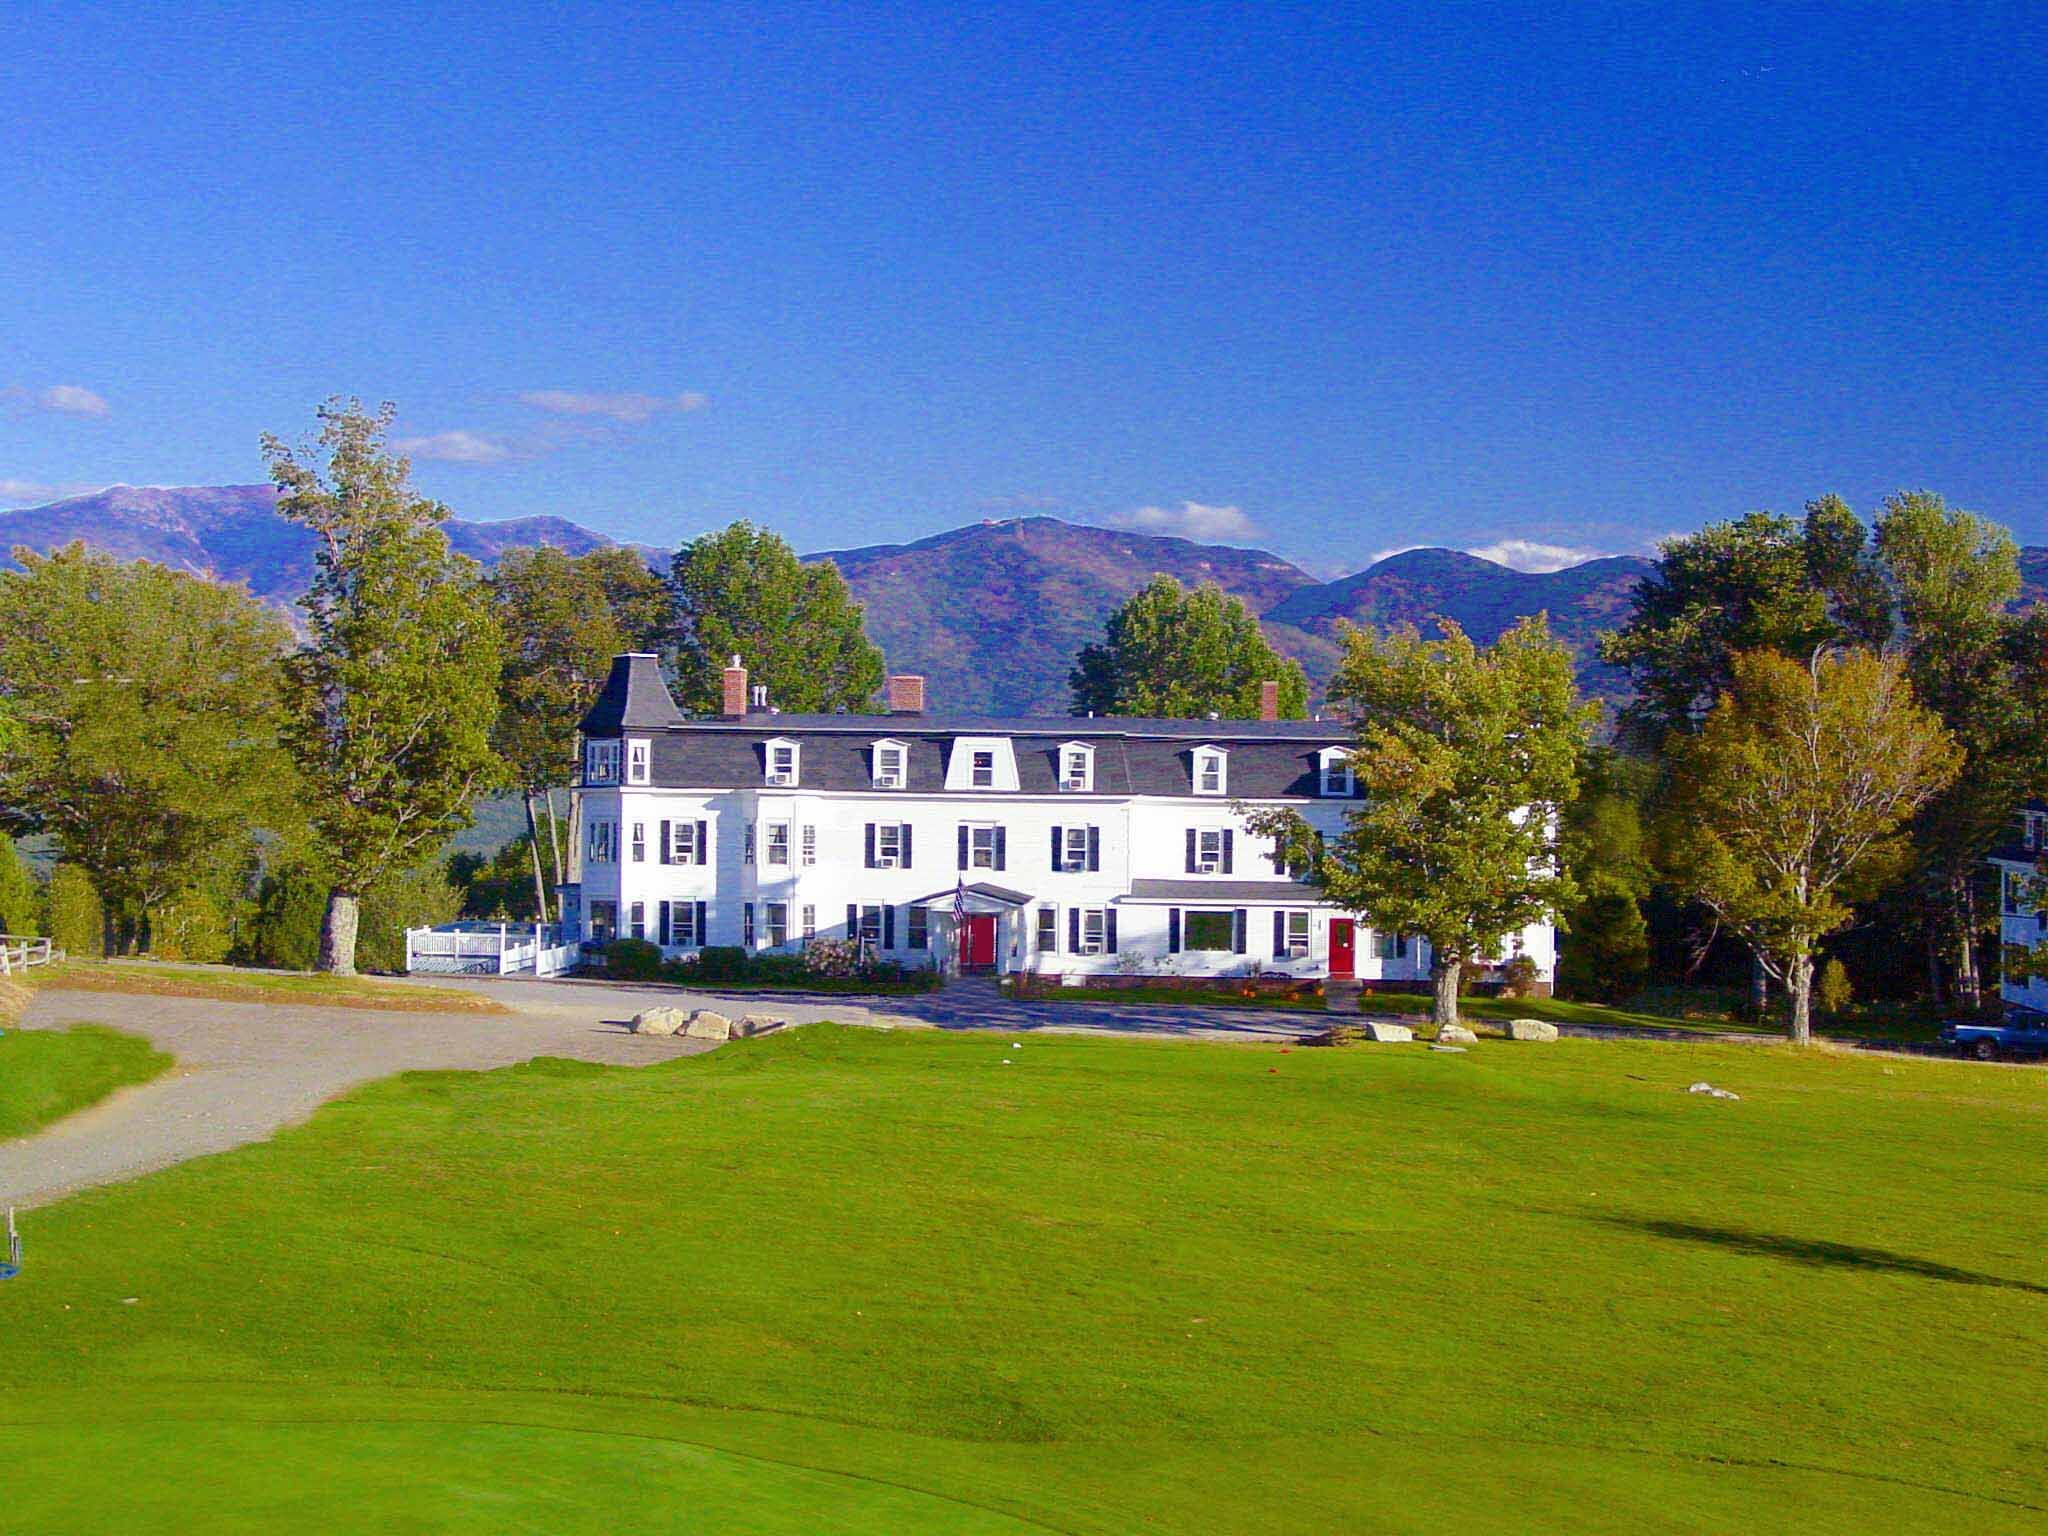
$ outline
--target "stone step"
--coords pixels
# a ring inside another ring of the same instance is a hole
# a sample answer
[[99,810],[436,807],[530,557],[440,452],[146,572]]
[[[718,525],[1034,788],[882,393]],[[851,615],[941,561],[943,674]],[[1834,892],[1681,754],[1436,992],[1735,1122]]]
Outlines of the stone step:
[[1363,990],[1361,984],[1355,980],[1333,978],[1326,981],[1324,989],[1326,1012],[1355,1013],[1359,1011]]

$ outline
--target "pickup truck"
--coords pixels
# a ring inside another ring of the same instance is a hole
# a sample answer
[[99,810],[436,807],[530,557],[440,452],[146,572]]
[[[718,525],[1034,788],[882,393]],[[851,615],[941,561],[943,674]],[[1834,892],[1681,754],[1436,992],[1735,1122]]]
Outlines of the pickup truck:
[[2002,1022],[1957,1021],[1944,1026],[1939,1034],[1942,1042],[1981,1060],[1992,1060],[2004,1057],[2031,1057],[2048,1056],[2048,1013],[2028,1008],[2010,1008]]

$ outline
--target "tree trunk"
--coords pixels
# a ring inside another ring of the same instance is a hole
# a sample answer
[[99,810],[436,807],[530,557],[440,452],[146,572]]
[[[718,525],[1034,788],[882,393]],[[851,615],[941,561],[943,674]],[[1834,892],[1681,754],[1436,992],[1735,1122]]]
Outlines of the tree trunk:
[[1760,1024],[1768,1017],[1770,976],[1761,957],[1753,954],[1751,982],[1751,1007],[1754,1020]]
[[1793,959],[1789,968],[1788,987],[1790,1002],[1790,1037],[1794,1045],[1807,1047],[1811,1042],[1811,998],[1813,971],[1813,957],[1809,954],[1800,954]]
[[538,826],[532,792],[523,791],[522,795],[530,841],[530,851],[536,901],[536,922],[543,925],[549,921],[549,908],[538,840]]
[[1973,1010],[1981,1006],[1981,986],[1979,970],[1976,961],[1976,930],[1975,891],[1969,877],[1964,875],[1958,882],[1960,888],[1957,893],[1961,932],[1956,977],[1958,1000]]
[[1936,1007],[1941,1006],[1945,1001],[1942,966],[1938,935],[1931,925],[1926,932],[1925,941],[1929,1002]]
[[1462,964],[1458,959],[1446,959],[1439,955],[1433,961],[1434,996],[1432,1008],[1432,1022],[1439,1027],[1460,1024],[1458,1001]]
[[337,889],[331,893],[322,926],[317,968],[322,972],[343,976],[354,976],[359,917],[359,902],[357,896]]
[[551,787],[545,790],[545,799],[547,808],[556,895],[555,921],[560,922],[566,921],[561,888],[566,879],[563,861],[563,849],[557,815]]

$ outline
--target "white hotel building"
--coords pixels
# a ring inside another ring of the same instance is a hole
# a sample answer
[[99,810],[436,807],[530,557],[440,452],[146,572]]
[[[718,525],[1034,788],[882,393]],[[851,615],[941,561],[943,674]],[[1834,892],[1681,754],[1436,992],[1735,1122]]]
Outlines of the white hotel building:
[[[1028,971],[1067,976],[1278,976],[1419,985],[1430,975],[1427,946],[1332,906],[1274,862],[1272,843],[1245,830],[1244,811],[1285,804],[1334,837],[1355,794],[1348,732],[1340,722],[1273,719],[1274,685],[1264,720],[1008,719],[927,716],[922,678],[891,677],[886,715],[778,714],[736,664],[726,669],[721,717],[691,720],[680,714],[650,654],[617,657],[602,694],[582,723],[570,934],[590,940],[641,936],[677,957],[709,944],[795,952],[811,937],[865,937],[884,957],[956,971]],[[1529,927],[1509,948],[1532,957],[1545,984],[1554,972],[1554,929]],[[965,888],[965,921],[955,921],[956,888]]]

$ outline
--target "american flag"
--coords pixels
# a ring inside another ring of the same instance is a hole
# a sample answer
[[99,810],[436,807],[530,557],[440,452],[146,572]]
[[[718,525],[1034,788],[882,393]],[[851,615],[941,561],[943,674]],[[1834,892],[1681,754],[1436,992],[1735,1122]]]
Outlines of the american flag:
[[963,928],[967,912],[966,896],[963,878],[956,878],[956,888],[953,904],[953,917],[956,928]]

